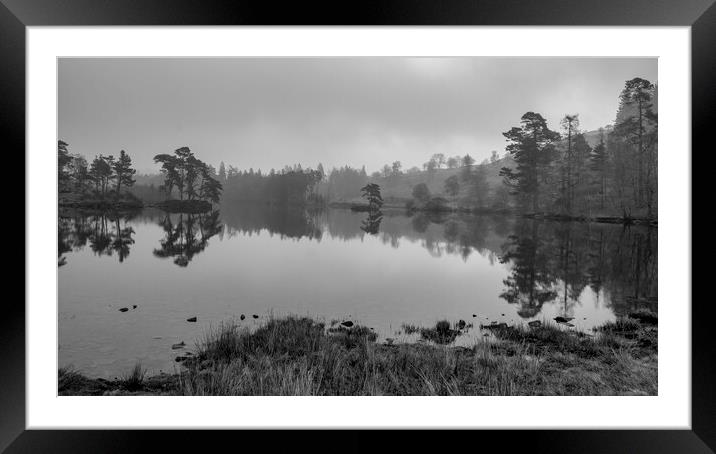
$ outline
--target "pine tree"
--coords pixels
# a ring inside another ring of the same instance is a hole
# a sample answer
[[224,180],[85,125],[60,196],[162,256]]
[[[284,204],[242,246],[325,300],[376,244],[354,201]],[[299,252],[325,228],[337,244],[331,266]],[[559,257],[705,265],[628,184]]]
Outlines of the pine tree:
[[374,183],[369,183],[361,188],[362,197],[368,200],[369,208],[370,211],[376,211],[380,209],[383,204],[383,200],[380,191],[380,186]]
[[113,169],[115,173],[116,181],[116,192],[119,196],[123,184],[126,187],[131,187],[134,183],[133,175],[137,172],[132,167],[132,162],[130,156],[123,150],[121,150],[118,160],[114,162]]
[[539,113],[527,112],[521,117],[521,127],[515,127],[503,134],[510,142],[506,148],[516,163],[516,169],[504,167],[499,171],[505,183],[513,189],[514,193],[531,200],[531,207],[534,213],[538,210],[541,187],[546,184],[549,174],[550,167],[554,159],[554,142],[559,139],[559,134],[549,129],[545,120]]

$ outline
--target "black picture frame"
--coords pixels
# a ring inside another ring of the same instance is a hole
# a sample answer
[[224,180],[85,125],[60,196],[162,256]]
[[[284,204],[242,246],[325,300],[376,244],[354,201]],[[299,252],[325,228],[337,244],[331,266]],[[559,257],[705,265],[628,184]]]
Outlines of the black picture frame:
[[[669,26],[691,26],[692,102],[692,150],[712,151],[708,144],[716,110],[716,7],[713,0],[538,0],[509,1],[505,0],[391,0],[360,2],[288,2],[278,5],[268,1],[224,0],[110,0],[0,0],[0,130],[5,150],[19,157],[25,149],[25,35],[27,26],[106,25],[431,25]],[[373,442],[366,431],[334,431],[322,438],[320,445],[326,448],[357,451],[376,448],[405,450],[436,441],[445,448],[470,449],[495,445],[511,450],[524,449],[540,452],[714,452],[716,447],[716,362],[713,355],[716,345],[711,329],[714,312],[708,298],[699,301],[692,295],[692,430],[534,430],[461,432],[466,444],[449,434],[421,431],[399,433],[389,441]],[[85,430],[81,431],[25,430],[25,304],[5,293],[0,338],[3,354],[0,382],[0,448],[10,452],[132,452],[152,449],[153,443],[160,442],[163,449],[209,449],[216,443],[255,440],[272,450],[285,443],[293,448],[316,445],[317,433],[292,431],[284,435],[248,434],[230,431],[190,434],[168,431]],[[705,277],[708,267],[693,267],[692,282]],[[687,304],[691,302],[665,302],[661,304]],[[692,182],[701,180],[692,172]]]

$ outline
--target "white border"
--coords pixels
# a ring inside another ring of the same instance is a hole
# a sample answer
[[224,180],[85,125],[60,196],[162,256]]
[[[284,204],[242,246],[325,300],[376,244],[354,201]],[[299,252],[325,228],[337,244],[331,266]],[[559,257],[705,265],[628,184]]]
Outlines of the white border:
[[[691,299],[690,260],[690,167],[691,163],[690,118],[690,28],[534,27],[293,28],[171,27],[27,27],[27,158],[27,267],[27,428],[116,428],[348,427],[615,428],[690,428],[691,363],[690,336]],[[660,123],[659,198],[661,219],[659,228],[660,318],[669,322],[660,324],[658,397],[428,397],[322,398],[252,397],[189,398],[175,397],[57,397],[56,239],[46,228],[56,223],[56,177],[54,156],[56,144],[56,57],[61,56],[367,56],[472,56],[658,56]]]

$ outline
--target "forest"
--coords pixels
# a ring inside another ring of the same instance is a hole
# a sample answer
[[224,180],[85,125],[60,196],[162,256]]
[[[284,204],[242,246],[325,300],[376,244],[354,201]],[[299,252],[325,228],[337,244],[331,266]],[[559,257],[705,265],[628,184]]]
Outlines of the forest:
[[[159,154],[154,157],[154,163],[161,164],[160,175],[161,181],[160,185],[136,194],[131,190],[136,182],[134,169],[130,155],[122,149],[117,159],[112,155],[105,156],[101,154],[95,157],[90,164],[83,155],[70,153],[66,142],[58,140],[58,188],[60,205],[87,206],[101,206],[107,208],[141,208],[144,202],[174,201],[173,197],[178,197],[179,201],[188,203],[193,201],[219,203],[223,187],[216,178],[216,174],[213,168],[197,158],[188,147],[181,147],[172,154]],[[151,195],[147,199],[141,195]]]
[[200,160],[186,147],[178,148],[174,154],[158,154],[153,160],[162,167],[159,174],[136,176],[129,156],[123,149],[117,159],[112,156],[96,156],[90,165],[83,156],[69,154],[66,142],[58,141],[58,177],[60,193],[80,193],[102,198],[121,196],[123,190],[148,203],[169,199],[238,202],[258,202],[276,205],[318,206],[333,203],[361,203],[361,189],[368,184],[377,184],[386,207],[433,211],[493,211],[587,219],[609,218],[655,220],[658,215],[657,173],[658,129],[657,86],[646,79],[635,78],[625,82],[614,123],[594,131],[582,131],[578,113],[565,114],[556,130],[539,112],[526,112],[515,126],[502,133],[506,141],[504,155],[493,149],[490,157],[478,164],[471,155],[447,157],[443,152],[432,155],[422,166],[405,169],[400,161],[395,161],[368,175],[365,167],[355,168],[347,165],[326,171],[320,162],[313,168],[303,168],[300,164],[288,165],[278,170],[242,170],[221,161],[218,170]]
[[132,158],[122,149],[117,159],[112,155],[105,156],[101,154],[95,157],[90,164],[84,156],[77,154],[70,154],[67,143],[58,139],[58,190],[61,195],[74,194],[87,197],[91,195],[98,198],[121,197],[135,182],[134,176],[136,171],[132,166]]
[[403,169],[402,162],[396,161],[369,175],[364,167],[356,168],[347,165],[326,171],[320,163],[313,169],[295,165],[264,173],[250,169],[244,172],[221,163],[217,178],[225,186],[226,201],[262,201],[287,204],[316,204],[338,202],[361,203],[361,187],[369,183],[378,184],[386,206],[433,210],[511,211],[526,214],[547,214],[569,218],[587,218],[656,219],[658,214],[657,181],[658,125],[657,86],[645,79],[635,78],[625,82],[614,124],[592,131],[582,131],[578,113],[564,115],[557,129],[553,129],[539,112],[526,112],[511,129],[502,133],[507,142],[503,156],[496,150],[478,165],[471,155],[446,157],[443,153],[434,154],[422,166]]

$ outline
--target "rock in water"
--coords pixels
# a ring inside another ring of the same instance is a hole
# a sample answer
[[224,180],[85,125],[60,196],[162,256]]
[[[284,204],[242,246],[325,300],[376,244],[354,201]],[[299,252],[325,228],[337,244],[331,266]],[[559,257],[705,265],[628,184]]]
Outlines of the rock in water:
[[135,305],[132,306],[133,309],[135,309],[139,306],[135,304]]
[[172,345],[172,349],[180,349],[184,347],[185,345],[185,344],[182,340],[182,342],[175,344]]
[[127,312],[129,309],[125,307],[123,307],[118,310],[121,312]]
[[246,318],[244,314],[241,314],[240,316],[240,320],[242,320],[242,321],[246,319],[244,318]]
[[351,328],[350,327],[354,326],[354,323],[351,321],[343,321],[341,324],[342,326]]
[[572,320],[573,320],[573,317],[566,317],[558,316],[553,319],[558,323],[567,323]]
[[253,316],[252,316],[254,319],[258,319],[259,317],[259,315],[253,314]]
[[473,319],[474,318],[478,316],[476,314],[472,314]]
[[462,330],[463,329],[465,328],[466,324],[466,322],[465,321],[461,319],[458,323],[458,328]]
[[196,316],[194,317],[189,318],[188,317],[187,322],[197,322],[197,318]]

